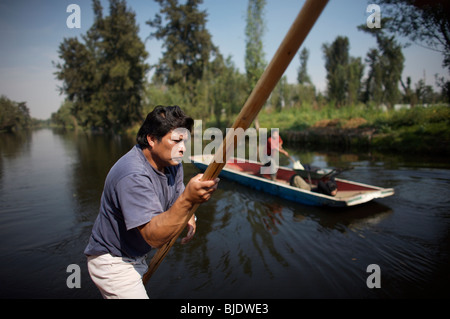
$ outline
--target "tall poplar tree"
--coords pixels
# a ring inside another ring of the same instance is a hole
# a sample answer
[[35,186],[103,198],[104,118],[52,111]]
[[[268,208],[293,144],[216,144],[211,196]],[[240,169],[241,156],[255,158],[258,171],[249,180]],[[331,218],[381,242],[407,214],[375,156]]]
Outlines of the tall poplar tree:
[[309,51],[306,47],[301,50],[299,54],[300,66],[298,69],[297,80],[298,84],[297,89],[297,93],[293,95],[293,99],[301,105],[308,104],[312,104],[315,100],[315,87],[312,82],[307,70],[307,65],[309,57]]
[[324,53],[325,63],[325,67],[327,71],[327,80],[328,98],[336,103],[337,106],[339,107],[345,104],[354,104],[360,99],[361,79],[363,75],[364,67],[360,58],[354,58],[349,55],[349,41],[347,37],[338,36],[332,44],[323,44],[322,48]]
[[[246,40],[245,67],[246,71],[248,94],[250,94],[264,71],[266,65],[265,56],[263,48],[263,36],[265,31],[264,20],[264,8],[266,4],[266,0],[248,0],[247,15],[245,32]],[[255,125],[256,129],[259,129],[259,120],[256,116]]]
[[341,106],[346,102],[347,79],[347,70],[349,59],[349,41],[347,37],[338,36],[332,44],[323,44],[322,48],[324,53],[325,61],[325,68],[327,72],[327,90],[328,98],[336,102],[337,106]]
[[265,31],[264,20],[264,8],[266,4],[266,0],[248,0],[247,15],[245,32],[246,40],[245,66],[249,92],[251,92],[264,71],[266,65],[265,56],[263,48],[263,36]]
[[299,84],[303,85],[307,84],[311,84],[311,80],[309,74],[308,76],[307,68],[307,64],[309,57],[309,51],[307,48],[303,48],[300,52],[299,54],[300,66],[298,70],[297,80]]

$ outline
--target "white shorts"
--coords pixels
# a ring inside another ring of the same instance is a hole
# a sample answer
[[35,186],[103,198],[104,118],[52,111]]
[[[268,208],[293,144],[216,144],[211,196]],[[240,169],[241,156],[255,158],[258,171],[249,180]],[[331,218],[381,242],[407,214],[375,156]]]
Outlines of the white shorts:
[[107,254],[97,256],[88,256],[88,268],[91,278],[98,288],[105,299],[149,299],[145,288],[143,284],[142,278],[148,268],[145,258],[146,256],[134,258],[118,257]]

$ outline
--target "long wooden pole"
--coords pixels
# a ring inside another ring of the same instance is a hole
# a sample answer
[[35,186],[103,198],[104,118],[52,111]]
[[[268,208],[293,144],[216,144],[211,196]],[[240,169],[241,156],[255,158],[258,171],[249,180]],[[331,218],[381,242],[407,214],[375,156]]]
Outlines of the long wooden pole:
[[[253,90],[235,121],[232,128],[224,139],[218,151],[204,173],[202,180],[211,180],[217,177],[226,163],[227,157],[237,144],[235,141],[235,130],[241,127],[244,131],[248,129],[258,114],[274,88],[282,76],[316,21],[329,0],[307,0],[285,37],[277,51]],[[148,270],[142,278],[145,285],[156,270],[186,226],[188,222],[197,209],[200,204],[196,204],[190,211],[183,225],[174,237],[157,251],[150,262]]]

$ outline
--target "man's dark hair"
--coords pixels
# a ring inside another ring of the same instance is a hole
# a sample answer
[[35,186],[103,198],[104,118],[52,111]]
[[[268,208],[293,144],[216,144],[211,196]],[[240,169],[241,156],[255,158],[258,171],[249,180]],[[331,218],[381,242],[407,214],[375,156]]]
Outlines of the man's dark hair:
[[149,147],[147,136],[153,136],[159,141],[169,132],[177,128],[185,128],[191,132],[194,123],[193,119],[184,113],[179,106],[162,106],[160,105],[155,107],[153,111],[148,114],[137,134],[136,141],[143,149]]

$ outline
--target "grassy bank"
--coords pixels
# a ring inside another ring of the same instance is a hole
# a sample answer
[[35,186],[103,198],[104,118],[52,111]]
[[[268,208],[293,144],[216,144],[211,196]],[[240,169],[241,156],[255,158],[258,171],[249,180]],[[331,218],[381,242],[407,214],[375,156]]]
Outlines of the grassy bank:
[[337,109],[330,106],[319,109],[309,106],[299,109],[286,109],[281,112],[262,111],[259,116],[260,125],[267,128],[278,127],[286,141],[308,144],[316,144],[344,147],[369,147],[381,150],[388,150],[406,152],[427,152],[445,154],[450,154],[450,110],[449,106],[415,107],[411,109],[393,110],[385,111],[361,105]]
[[299,108],[283,109],[282,111],[276,112],[270,109],[265,109],[261,111],[258,117],[260,122],[261,127],[269,127],[267,128],[277,127],[281,130],[288,130],[297,131],[320,125],[320,122],[331,121],[337,126],[342,127],[348,119],[363,118],[368,122],[372,122],[384,116],[384,112],[375,108],[367,107],[364,105],[356,105],[339,108],[334,107],[334,105],[327,105],[320,107],[315,107],[311,105],[306,105]]

